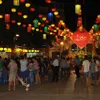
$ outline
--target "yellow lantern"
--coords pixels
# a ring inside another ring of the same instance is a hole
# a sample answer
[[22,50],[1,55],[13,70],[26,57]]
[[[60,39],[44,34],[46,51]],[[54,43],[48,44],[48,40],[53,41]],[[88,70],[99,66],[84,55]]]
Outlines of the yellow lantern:
[[56,11],[55,10],[54,15],[58,15],[59,13],[60,12]]
[[23,17],[25,20],[28,16],[27,15],[23,15]]
[[43,39],[46,39],[46,34],[43,34]]
[[75,7],[75,13],[78,14],[81,12],[81,5],[80,4],[76,4]]
[[16,12],[16,9],[14,8],[11,9],[12,12]]
[[54,30],[54,32],[57,32],[57,30]]
[[15,6],[19,6],[20,5],[20,1],[18,0],[13,0],[13,5]]
[[41,25],[40,21],[39,23],[38,21],[38,25]]
[[25,5],[26,7],[30,7],[32,5],[30,3],[26,3]]
[[100,15],[98,15],[97,18],[100,18]]
[[0,15],[0,19],[3,18],[3,15]]
[[54,25],[56,24],[51,24],[52,27],[56,26]]
[[46,19],[46,17],[43,17],[42,20],[45,21]]
[[37,27],[36,31],[38,32],[39,30]]
[[35,30],[34,26],[33,28],[32,26],[32,30]]
[[4,3],[2,1],[2,0],[0,0],[0,4]]
[[17,22],[17,25],[20,26],[21,24],[21,22]]
[[50,36],[51,35],[54,33],[50,32]]

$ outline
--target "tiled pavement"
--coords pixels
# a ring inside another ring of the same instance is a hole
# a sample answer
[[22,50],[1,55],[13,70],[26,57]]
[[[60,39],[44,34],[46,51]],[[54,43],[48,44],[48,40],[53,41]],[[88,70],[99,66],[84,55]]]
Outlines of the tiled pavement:
[[85,87],[83,79],[77,79],[77,81],[74,74],[72,74],[70,78],[71,79],[63,80],[62,80],[57,83],[46,83],[39,85],[33,85],[27,93],[24,88],[25,87],[19,86],[18,87],[15,92],[8,92],[7,89],[7,85],[0,85],[0,100],[100,100],[100,86],[91,86],[87,88]]

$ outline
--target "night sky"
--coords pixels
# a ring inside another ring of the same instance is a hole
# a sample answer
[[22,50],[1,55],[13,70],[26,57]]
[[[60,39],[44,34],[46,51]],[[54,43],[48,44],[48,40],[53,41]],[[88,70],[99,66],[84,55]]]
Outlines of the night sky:
[[[68,28],[73,32],[76,30],[77,26],[76,27],[77,23],[77,15],[75,13],[75,5],[76,3],[80,3],[82,6],[82,10],[83,24],[84,28],[86,28],[88,32],[90,30],[93,24],[95,24],[95,21],[98,14],[100,14],[100,0],[53,0],[51,1],[55,1],[59,2],[64,3],[64,8],[65,14],[64,12],[65,18],[65,22]],[[40,34],[42,33],[29,33],[27,34],[26,30],[22,28],[15,27],[14,25],[11,26],[11,30],[5,30],[5,25],[3,20],[0,20],[0,44],[11,45],[14,43],[13,38],[16,33],[21,33],[20,36],[19,41],[17,41],[15,42],[19,45],[27,44],[29,46],[39,47],[43,47],[45,45],[49,45],[51,42],[51,40],[52,36],[51,38],[50,36],[48,40],[43,40],[41,35]],[[4,14],[6,11],[6,13],[11,11],[10,10],[12,6],[12,0],[9,0],[9,2],[5,2],[8,0],[3,0],[4,2],[4,4],[2,5],[0,5],[0,13]],[[43,5],[41,6],[46,5],[45,2],[45,0],[28,0],[26,1],[30,1],[32,2],[34,7],[36,7],[41,5]],[[31,24],[32,19],[31,21],[31,17],[36,16],[37,13],[29,13],[30,19],[30,20],[26,20],[26,22],[27,24],[27,21],[30,21]],[[24,7],[19,7],[18,9],[24,10],[26,11]],[[22,21],[24,20],[20,19],[18,19]],[[12,13],[11,16],[12,17],[13,17]],[[9,7],[8,5],[9,3]]]

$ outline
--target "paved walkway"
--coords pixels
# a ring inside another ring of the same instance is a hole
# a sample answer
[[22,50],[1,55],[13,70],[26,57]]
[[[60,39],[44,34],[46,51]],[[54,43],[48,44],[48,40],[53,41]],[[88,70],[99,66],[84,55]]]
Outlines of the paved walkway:
[[20,86],[19,85],[15,92],[8,92],[7,89],[7,85],[0,85],[0,100],[100,100],[100,86],[91,86],[87,88],[85,87],[84,82],[82,79],[77,79],[77,81],[74,74],[72,74],[70,78],[71,79],[65,80],[67,81],[63,80],[62,80],[57,83],[46,83],[39,85],[33,85],[30,89],[30,91],[26,92],[24,87]]

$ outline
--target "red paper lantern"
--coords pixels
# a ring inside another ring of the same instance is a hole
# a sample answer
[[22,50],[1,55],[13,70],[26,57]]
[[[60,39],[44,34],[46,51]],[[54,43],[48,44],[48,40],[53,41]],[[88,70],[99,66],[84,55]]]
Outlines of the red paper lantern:
[[14,24],[17,22],[14,20],[10,21]]
[[9,30],[10,28],[10,24],[6,24],[6,29]]
[[80,17],[78,18],[77,27],[83,26],[82,25],[82,18]]
[[24,3],[26,1],[24,0],[20,0],[21,3]]
[[52,8],[52,12],[55,12],[57,9],[56,8]]
[[82,48],[86,46],[86,45],[90,40],[90,36],[88,32],[84,29],[83,30],[81,33],[78,29],[75,33],[74,33],[72,37],[72,41],[80,48],[82,49]]
[[60,15],[57,15],[56,18],[60,18]]
[[46,3],[51,3],[51,0],[45,0]]
[[44,30],[40,30],[41,34],[43,31]]
[[32,28],[32,26],[33,25],[29,24],[28,23],[27,32],[31,32]]
[[42,18],[44,16],[41,14],[37,17]]
[[26,27],[26,24],[23,24],[22,27]]
[[5,14],[5,22],[10,22],[10,14]]
[[41,24],[41,27],[44,27],[44,24]]
[[49,21],[47,20],[44,22],[49,23]]
[[20,16],[22,15],[22,12],[20,12],[16,13]]
[[33,12],[35,11],[35,8],[30,8],[30,11]]

